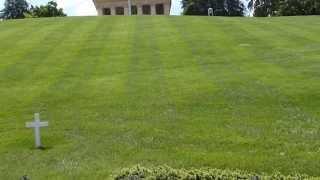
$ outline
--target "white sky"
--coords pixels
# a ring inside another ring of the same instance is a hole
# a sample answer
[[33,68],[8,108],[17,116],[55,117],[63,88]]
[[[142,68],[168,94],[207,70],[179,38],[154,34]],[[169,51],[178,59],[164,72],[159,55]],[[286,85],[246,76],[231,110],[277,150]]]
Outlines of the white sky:
[[[96,15],[96,11],[94,6],[92,0],[55,0],[58,4],[59,7],[64,9],[64,12],[68,14],[70,16],[85,16]],[[181,6],[181,0],[172,0],[172,5],[171,14],[174,15],[180,15],[182,11]],[[50,0],[27,0],[30,4],[37,5],[45,4]],[[0,9],[3,9],[3,5],[5,0],[0,0]]]

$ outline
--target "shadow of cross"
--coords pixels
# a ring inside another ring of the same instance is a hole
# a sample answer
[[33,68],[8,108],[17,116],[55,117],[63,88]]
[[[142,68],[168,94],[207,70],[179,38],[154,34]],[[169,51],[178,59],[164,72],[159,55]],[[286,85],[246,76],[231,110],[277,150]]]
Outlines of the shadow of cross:
[[34,128],[35,138],[35,144],[36,148],[40,148],[42,147],[41,143],[40,128],[42,127],[46,127],[48,126],[48,122],[41,122],[40,119],[40,115],[39,113],[35,113],[34,118],[35,116],[35,118],[34,122],[27,122],[26,125],[27,128]]

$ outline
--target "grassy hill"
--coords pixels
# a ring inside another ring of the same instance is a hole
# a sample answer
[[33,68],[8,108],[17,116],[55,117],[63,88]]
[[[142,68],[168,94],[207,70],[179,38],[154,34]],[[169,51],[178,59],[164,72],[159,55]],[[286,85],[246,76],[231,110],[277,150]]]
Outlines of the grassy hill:
[[[204,167],[238,169],[254,172],[270,172],[279,171],[285,174],[298,172],[320,177],[320,16],[308,17],[256,18],[178,17],[97,17],[34,19],[0,22],[0,179],[16,179],[26,174],[33,179],[63,178],[68,179],[107,178],[119,169],[137,164],[145,166],[169,165],[175,168]],[[25,128],[25,122],[33,120],[33,112],[41,112],[42,120],[49,120],[50,127],[41,131],[45,150],[34,150],[33,130]]]

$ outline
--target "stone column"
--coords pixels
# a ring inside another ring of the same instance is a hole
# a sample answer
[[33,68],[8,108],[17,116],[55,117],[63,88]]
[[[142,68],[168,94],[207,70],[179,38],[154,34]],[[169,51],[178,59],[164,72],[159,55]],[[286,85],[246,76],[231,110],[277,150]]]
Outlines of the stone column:
[[124,15],[127,16],[129,15],[128,11],[129,11],[128,7],[124,7]]
[[170,7],[171,9],[170,5],[166,4],[164,6],[164,15],[170,15]]
[[111,15],[116,15],[115,7],[110,7]]
[[98,8],[97,11],[98,16],[102,16],[103,14],[102,10],[103,12],[102,8]]
[[137,5],[137,12],[138,10],[137,15],[143,15],[142,8],[142,6],[141,5]]
[[151,15],[156,15],[156,9],[155,4],[150,4],[151,8]]

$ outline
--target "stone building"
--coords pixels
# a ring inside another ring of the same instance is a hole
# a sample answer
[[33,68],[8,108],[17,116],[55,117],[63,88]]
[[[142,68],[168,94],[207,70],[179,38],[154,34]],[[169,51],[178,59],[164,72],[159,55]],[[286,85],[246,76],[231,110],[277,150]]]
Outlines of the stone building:
[[[171,4],[171,0],[131,0],[131,11],[132,15],[170,15]],[[93,0],[99,16],[108,15],[128,15],[129,9],[128,0]]]

